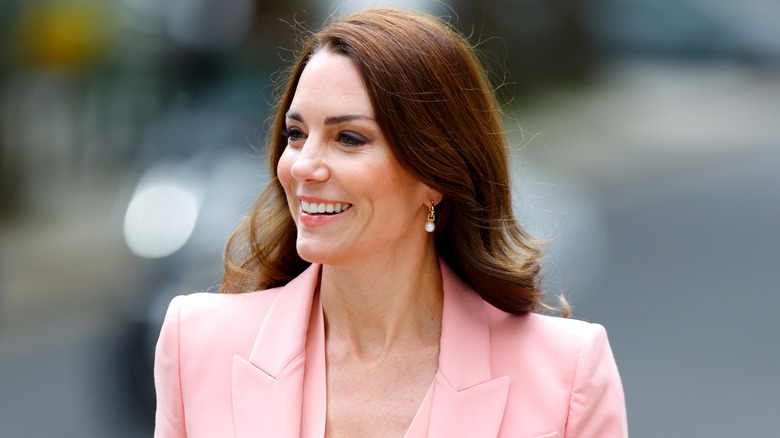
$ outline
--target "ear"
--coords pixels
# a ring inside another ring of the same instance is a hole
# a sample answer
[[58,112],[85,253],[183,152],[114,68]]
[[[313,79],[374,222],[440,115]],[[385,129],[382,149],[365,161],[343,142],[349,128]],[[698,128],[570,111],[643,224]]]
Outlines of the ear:
[[436,206],[442,201],[443,195],[438,191],[430,188],[426,186],[426,189],[424,195],[423,204],[426,208],[430,206],[430,202],[433,201]]

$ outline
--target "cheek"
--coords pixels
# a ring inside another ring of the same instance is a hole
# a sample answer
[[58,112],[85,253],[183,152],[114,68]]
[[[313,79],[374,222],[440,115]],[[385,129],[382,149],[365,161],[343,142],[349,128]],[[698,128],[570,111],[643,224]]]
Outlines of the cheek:
[[[384,166],[375,168],[368,172],[368,178],[362,182],[365,187],[371,187],[371,192],[382,209],[391,209],[397,216],[416,215],[421,205],[425,203],[424,185],[405,171],[398,166]],[[404,211],[403,215],[399,213]]]
[[398,163],[393,163],[393,165],[384,170],[385,177],[385,181],[387,185],[387,190],[394,192],[398,199],[406,203],[415,203],[423,201],[423,192],[424,184],[419,181],[404,169]]
[[289,194],[290,185],[293,179],[291,173],[291,169],[294,159],[289,152],[286,150],[284,151],[277,165],[277,176],[285,191]]
[[293,206],[293,200],[295,192],[294,183],[294,179],[291,173],[291,168],[294,161],[294,155],[285,150],[280,159],[277,165],[277,176],[286,196],[289,209],[294,221],[297,223],[297,216],[295,213],[297,209]]

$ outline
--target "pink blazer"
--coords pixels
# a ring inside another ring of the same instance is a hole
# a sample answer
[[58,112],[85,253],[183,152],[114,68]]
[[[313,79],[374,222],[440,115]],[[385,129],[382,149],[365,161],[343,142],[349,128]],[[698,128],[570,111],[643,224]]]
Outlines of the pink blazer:
[[[444,294],[439,367],[431,388],[429,416],[422,429],[409,430],[406,437],[467,438],[549,438],[556,437],[607,438],[627,436],[626,415],[621,383],[605,331],[600,325],[540,315],[512,316],[487,304],[445,265],[441,263]],[[306,342],[319,265],[313,265],[284,287],[244,294],[195,294],[175,298],[169,307],[156,350],[155,371],[157,406],[155,437],[264,437],[283,438],[300,436]],[[309,354],[323,354],[324,346]]]

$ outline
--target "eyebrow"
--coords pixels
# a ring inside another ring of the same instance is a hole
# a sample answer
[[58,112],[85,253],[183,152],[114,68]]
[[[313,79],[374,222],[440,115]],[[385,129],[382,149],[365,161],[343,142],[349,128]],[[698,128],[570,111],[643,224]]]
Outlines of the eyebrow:
[[[356,114],[346,114],[348,115],[333,116],[327,117],[324,121],[325,125],[336,125],[347,122],[355,120],[362,120],[377,121],[372,117],[366,115]],[[286,113],[286,117],[303,123],[304,121],[302,116],[297,112],[293,111],[289,111]]]

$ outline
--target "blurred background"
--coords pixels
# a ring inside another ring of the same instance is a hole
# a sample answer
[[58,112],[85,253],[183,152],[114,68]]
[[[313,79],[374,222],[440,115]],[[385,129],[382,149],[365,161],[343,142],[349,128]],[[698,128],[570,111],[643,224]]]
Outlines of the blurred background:
[[168,301],[177,294],[216,289],[221,277],[221,250],[230,232],[267,180],[262,144],[276,77],[294,56],[295,40],[302,30],[316,30],[326,17],[370,5],[410,5],[447,18],[479,45],[506,113],[506,128],[512,145],[517,212],[537,236],[549,239],[546,286],[552,293],[564,293],[572,303],[575,317],[606,325],[624,383],[632,438],[774,436],[780,426],[780,319],[780,26],[780,3],[770,0],[477,0],[398,2],[332,2],[325,0],[6,0],[0,3],[0,434],[4,437],[151,437],[155,396],[151,373],[154,345]]

